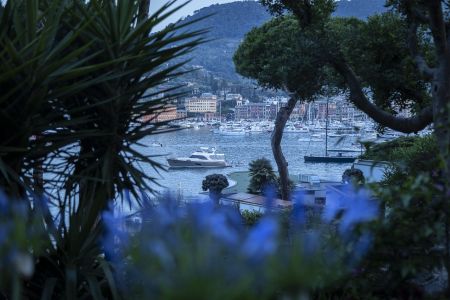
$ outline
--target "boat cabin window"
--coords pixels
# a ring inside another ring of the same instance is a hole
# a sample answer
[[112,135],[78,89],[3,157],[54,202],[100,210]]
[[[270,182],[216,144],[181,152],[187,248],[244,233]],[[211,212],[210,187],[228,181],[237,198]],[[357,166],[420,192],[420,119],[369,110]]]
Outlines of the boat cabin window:
[[195,158],[205,160],[207,160],[207,158],[203,156],[199,155],[191,155],[190,158]]

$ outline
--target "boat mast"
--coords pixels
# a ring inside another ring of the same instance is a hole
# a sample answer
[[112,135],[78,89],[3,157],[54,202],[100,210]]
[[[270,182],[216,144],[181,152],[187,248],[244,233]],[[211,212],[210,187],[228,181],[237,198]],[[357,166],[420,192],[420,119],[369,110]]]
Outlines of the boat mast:
[[325,141],[326,145],[325,150],[325,156],[328,157],[328,122],[329,106],[329,99],[327,96],[326,107],[326,132]]

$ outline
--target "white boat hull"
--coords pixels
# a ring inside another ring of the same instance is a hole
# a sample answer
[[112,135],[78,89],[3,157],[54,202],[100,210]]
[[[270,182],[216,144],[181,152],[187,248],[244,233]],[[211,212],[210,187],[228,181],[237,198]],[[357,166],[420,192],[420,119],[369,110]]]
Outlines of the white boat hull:
[[205,161],[193,160],[167,159],[168,163],[171,168],[221,168],[228,167],[231,166],[224,161],[217,160],[219,161]]

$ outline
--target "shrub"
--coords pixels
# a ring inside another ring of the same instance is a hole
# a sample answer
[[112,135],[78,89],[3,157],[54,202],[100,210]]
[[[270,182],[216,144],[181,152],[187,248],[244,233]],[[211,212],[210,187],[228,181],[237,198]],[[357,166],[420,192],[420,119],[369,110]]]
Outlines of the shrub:
[[209,189],[210,197],[211,199],[217,202],[220,198],[220,196],[222,192],[222,190],[229,186],[228,180],[227,179],[224,175],[220,174],[213,174],[205,177],[205,178],[202,182],[202,190],[204,191],[208,191]]
[[277,178],[274,171],[272,166],[269,160],[265,158],[260,158],[249,163],[249,168],[250,182],[247,191],[252,194],[262,194],[265,188],[271,185],[275,185]]
[[[281,198],[281,186],[280,177],[277,176],[276,179],[276,185],[277,197]],[[290,179],[288,179],[288,188],[289,194],[292,194],[294,192],[295,188],[295,183]]]
[[345,170],[342,176],[342,183],[346,184],[363,185],[365,182],[365,178],[362,171],[359,169],[353,168],[347,169]]
[[251,211],[245,210],[241,212],[241,215],[243,219],[244,224],[249,227],[253,226],[261,219],[263,215],[261,212],[257,211]]

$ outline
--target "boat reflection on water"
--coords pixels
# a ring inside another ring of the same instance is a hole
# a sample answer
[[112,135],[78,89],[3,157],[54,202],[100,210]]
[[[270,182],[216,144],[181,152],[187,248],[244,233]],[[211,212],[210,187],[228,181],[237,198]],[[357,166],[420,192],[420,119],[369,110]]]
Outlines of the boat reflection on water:
[[225,155],[221,153],[217,153],[215,148],[204,147],[200,147],[200,150],[192,153],[189,157],[185,157],[169,158],[167,160],[170,168],[219,168],[230,167],[231,165],[227,163],[225,159]]

